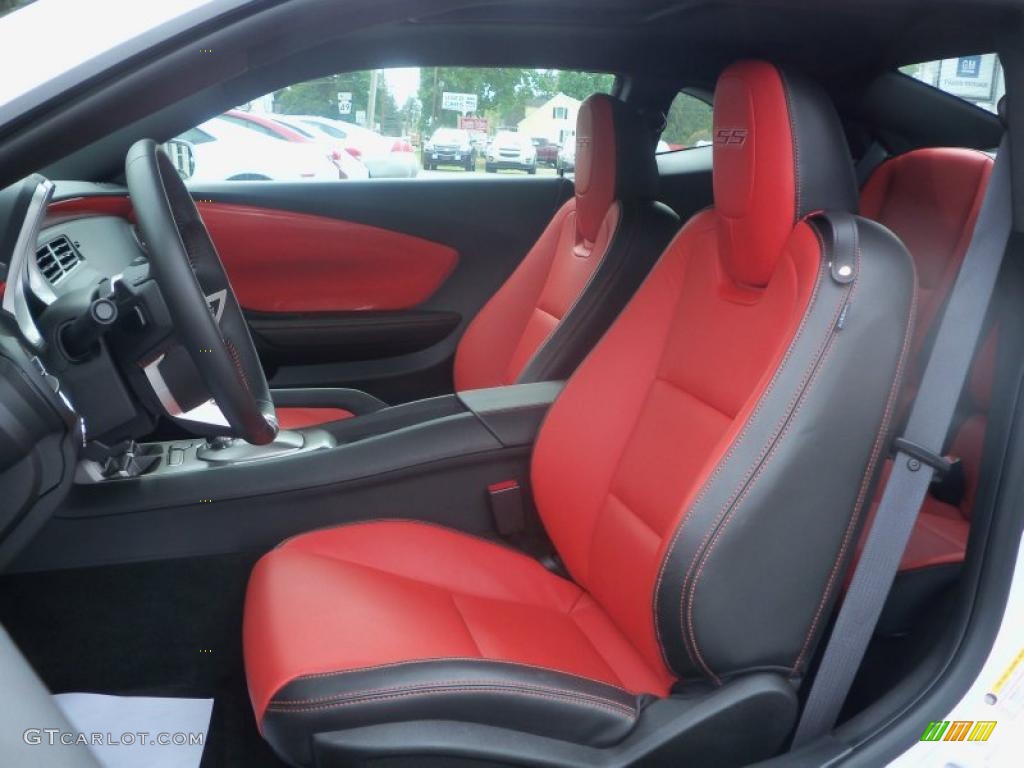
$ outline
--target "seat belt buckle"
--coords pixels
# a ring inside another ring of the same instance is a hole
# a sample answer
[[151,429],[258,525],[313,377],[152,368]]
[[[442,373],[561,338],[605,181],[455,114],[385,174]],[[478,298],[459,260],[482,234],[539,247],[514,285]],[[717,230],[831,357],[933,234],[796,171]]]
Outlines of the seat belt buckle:
[[897,452],[907,454],[908,458],[907,467],[912,471],[918,471],[924,465],[932,468],[937,479],[941,479],[952,472],[959,461],[949,459],[903,437],[899,437],[894,440],[893,445]]
[[521,532],[525,529],[525,517],[521,486],[517,480],[508,480],[490,484],[487,489],[492,514],[498,534],[509,535]]

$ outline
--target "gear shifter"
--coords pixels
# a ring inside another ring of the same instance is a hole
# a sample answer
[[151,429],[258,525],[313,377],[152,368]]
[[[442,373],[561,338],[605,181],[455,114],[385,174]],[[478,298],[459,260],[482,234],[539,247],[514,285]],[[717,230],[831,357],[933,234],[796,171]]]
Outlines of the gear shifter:
[[306,439],[301,432],[282,430],[270,444],[259,446],[251,444],[240,438],[218,437],[209,439],[206,445],[197,449],[197,458],[211,464],[235,464],[274,458],[301,451],[306,447]]

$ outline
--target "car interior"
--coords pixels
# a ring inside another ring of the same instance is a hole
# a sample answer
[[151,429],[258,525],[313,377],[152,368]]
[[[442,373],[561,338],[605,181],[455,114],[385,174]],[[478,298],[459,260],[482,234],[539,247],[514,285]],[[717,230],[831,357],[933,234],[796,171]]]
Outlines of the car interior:
[[[214,699],[201,766],[468,765],[879,765],[896,756],[956,702],[981,665],[998,627],[1024,522],[1019,466],[1024,314],[1021,309],[1024,169],[1008,150],[1024,144],[1024,17],[1004,2],[710,2],[590,0],[396,2],[291,0],[249,4],[116,63],[69,98],[50,101],[0,126],[0,570],[1,712],[13,723],[63,722],[48,694],[74,691]],[[297,182],[185,182],[163,144],[203,121],[279,88],[332,73],[401,66],[527,67],[613,73],[612,93],[593,93],[579,107],[572,174]],[[966,259],[984,235],[985,208],[1012,190],[1013,230],[976,346],[941,453],[910,454],[937,469],[834,729],[807,743],[793,737],[885,491],[910,446],[903,440]],[[1008,92],[992,112],[910,76],[911,65],[994,53]],[[656,154],[673,101],[682,94],[712,106],[712,143]],[[87,749],[27,747],[3,738],[0,762],[12,765],[95,766]]]

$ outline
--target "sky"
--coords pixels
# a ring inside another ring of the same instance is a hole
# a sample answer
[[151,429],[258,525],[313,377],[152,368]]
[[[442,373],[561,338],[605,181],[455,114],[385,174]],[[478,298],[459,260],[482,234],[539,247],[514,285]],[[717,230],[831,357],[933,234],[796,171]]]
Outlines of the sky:
[[420,80],[420,68],[395,68],[384,70],[384,77],[397,105],[402,106],[408,98],[417,96]]

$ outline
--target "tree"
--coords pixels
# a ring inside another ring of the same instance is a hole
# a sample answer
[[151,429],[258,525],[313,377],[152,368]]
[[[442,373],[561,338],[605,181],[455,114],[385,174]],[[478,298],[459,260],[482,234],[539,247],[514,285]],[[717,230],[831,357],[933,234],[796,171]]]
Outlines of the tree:
[[555,92],[559,92],[582,101],[594,93],[610,93],[614,84],[615,76],[611,74],[573,71],[558,71],[556,77]]
[[[371,71],[358,71],[329,76],[297,84],[274,93],[274,111],[283,114],[308,114],[355,122],[358,112],[365,112],[368,107],[371,78]],[[384,135],[396,135],[402,132],[400,112],[384,78],[379,78],[376,105],[375,123],[379,124]],[[338,93],[352,93],[351,112],[345,116],[339,113]]]
[[673,102],[668,114],[665,128],[661,138],[670,144],[692,147],[699,141],[710,141],[712,128],[712,106],[690,94],[680,93]]

